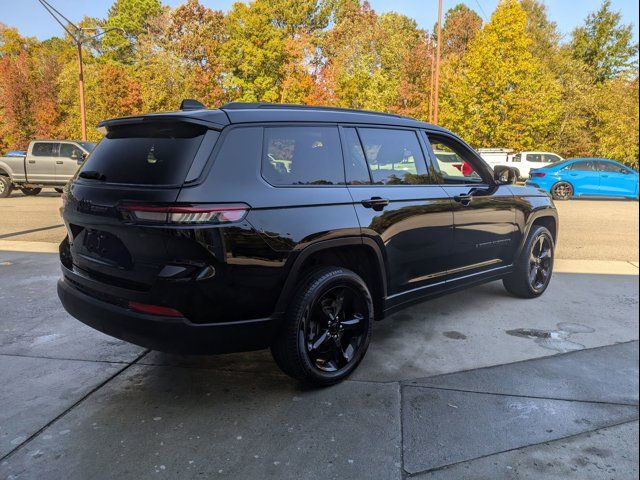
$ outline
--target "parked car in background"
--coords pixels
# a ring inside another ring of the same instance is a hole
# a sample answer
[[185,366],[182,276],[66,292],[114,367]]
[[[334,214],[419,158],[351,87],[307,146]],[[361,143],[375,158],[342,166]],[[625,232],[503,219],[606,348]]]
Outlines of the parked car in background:
[[328,385],[344,379],[359,365],[369,345],[373,321],[429,298],[501,278],[507,291],[522,298],[540,297],[551,280],[558,218],[551,198],[539,189],[497,182],[490,168],[463,140],[443,128],[396,115],[331,108],[262,104],[229,104],[213,111],[186,100],[183,111],[102,121],[106,135],[65,190],[62,214],[68,233],[60,247],[62,274],[57,291],[65,310],[84,323],[110,335],[159,351],[206,354],[270,348],[277,365],[290,376],[318,385]]
[[18,188],[26,195],[38,195],[43,187],[52,187],[59,191],[76,172],[79,166],[93,149],[96,144],[92,142],[45,140],[37,140],[30,143],[24,155],[13,154],[0,157],[0,198],[9,197],[13,188]]
[[633,199],[638,199],[639,179],[638,172],[618,162],[612,160],[599,158],[578,158],[558,162],[543,168],[532,170],[527,185],[541,188],[550,193],[554,199],[563,200],[575,197],[599,196],[608,197],[623,197]]
[[549,152],[531,151],[526,151],[514,154],[512,150],[506,149],[479,149],[478,151],[483,159],[493,168],[496,173],[503,172],[507,169],[511,169],[519,179],[525,179],[529,178],[529,173],[531,169],[537,168],[564,160],[561,156],[557,154]]

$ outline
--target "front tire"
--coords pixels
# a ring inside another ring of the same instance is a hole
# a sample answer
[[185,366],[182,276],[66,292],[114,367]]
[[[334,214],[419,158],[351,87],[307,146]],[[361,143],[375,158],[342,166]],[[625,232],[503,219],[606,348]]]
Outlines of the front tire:
[[561,181],[553,185],[551,189],[551,193],[554,200],[567,200],[573,197],[574,193],[573,186],[567,182]]
[[533,226],[522,252],[515,263],[515,271],[503,280],[504,286],[509,293],[522,298],[536,298],[544,293],[551,279],[553,268],[555,246],[553,237],[548,229],[542,226]]
[[366,284],[358,275],[351,271],[340,267],[324,267],[310,273],[296,290],[279,332],[271,348],[274,359],[282,371],[295,379],[318,386],[328,386],[341,381],[353,372],[363,358],[369,345],[374,314],[372,297]]
[[55,187],[54,189],[57,193],[62,194],[63,192],[63,188],[61,188]]
[[26,187],[19,188],[25,196],[35,196],[39,194],[42,190],[42,188],[36,187],[34,188]]
[[12,183],[9,177],[2,175],[0,175],[0,198],[5,198],[9,197],[12,191],[13,187]]

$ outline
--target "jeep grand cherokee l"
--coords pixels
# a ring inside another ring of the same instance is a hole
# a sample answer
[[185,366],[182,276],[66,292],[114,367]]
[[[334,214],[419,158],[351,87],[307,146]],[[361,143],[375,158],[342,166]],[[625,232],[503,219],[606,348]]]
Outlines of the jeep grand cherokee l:
[[[342,380],[356,368],[369,346],[373,321],[429,298],[501,278],[510,293],[527,299],[541,295],[550,283],[558,219],[551,199],[542,190],[499,182],[475,151],[455,135],[443,128],[396,115],[328,108],[264,104],[230,104],[212,111],[187,102],[182,111],[102,121],[105,136],[64,191],[62,212],[68,235],[59,247],[63,274],[58,283],[58,294],[67,311],[82,322],[108,334],[148,348],[171,352],[208,354],[270,348],[277,363],[288,375],[320,386]],[[443,153],[468,167],[454,170],[440,164]]]

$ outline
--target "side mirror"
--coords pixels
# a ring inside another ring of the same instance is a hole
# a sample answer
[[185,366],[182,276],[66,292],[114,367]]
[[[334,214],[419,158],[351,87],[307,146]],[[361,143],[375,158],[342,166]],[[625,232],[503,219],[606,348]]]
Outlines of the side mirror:
[[78,165],[82,165],[87,156],[87,154],[83,152],[78,159],[77,155],[72,155],[72,158],[77,159],[77,161]]
[[515,184],[518,179],[515,171],[507,167],[495,167],[494,170],[494,178],[498,183],[505,184]]

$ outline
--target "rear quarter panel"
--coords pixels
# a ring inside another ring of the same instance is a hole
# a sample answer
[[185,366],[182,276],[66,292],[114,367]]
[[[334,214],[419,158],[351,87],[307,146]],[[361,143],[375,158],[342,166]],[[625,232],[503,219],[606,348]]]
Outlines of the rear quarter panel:
[[510,188],[514,196],[517,205],[516,212],[516,224],[520,234],[520,242],[516,254],[517,256],[523,247],[532,225],[539,217],[548,217],[553,218],[556,226],[556,240],[559,227],[559,221],[557,211],[553,201],[549,194],[542,189],[530,186],[512,185]]
[[0,159],[0,174],[4,173],[8,175],[14,182],[23,182],[26,180],[25,176],[24,165],[24,161],[25,157],[3,156]]

